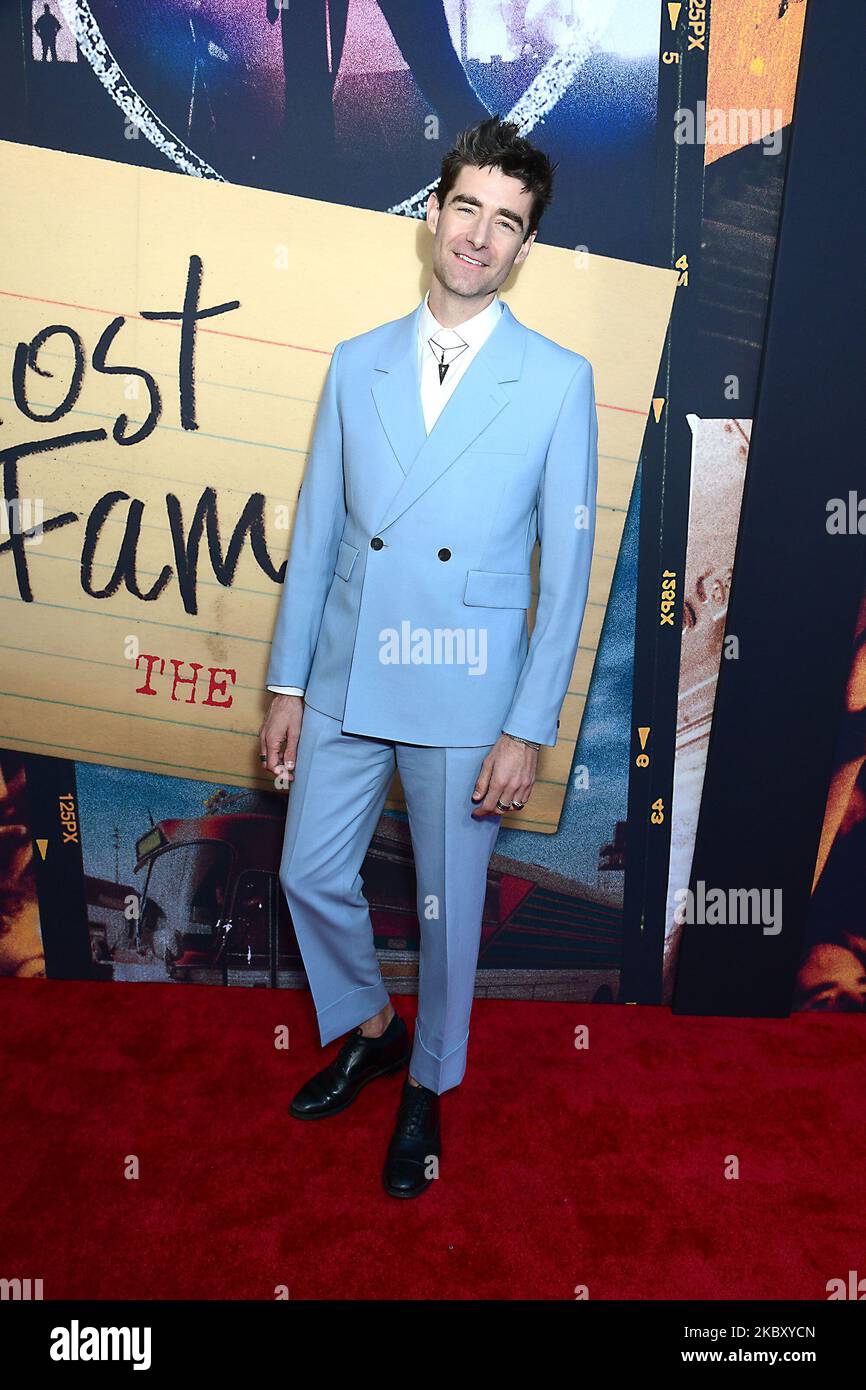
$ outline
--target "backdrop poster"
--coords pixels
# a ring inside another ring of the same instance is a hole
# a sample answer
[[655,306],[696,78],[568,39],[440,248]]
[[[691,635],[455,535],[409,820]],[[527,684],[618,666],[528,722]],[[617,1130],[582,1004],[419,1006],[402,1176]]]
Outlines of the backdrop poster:
[[[410,310],[419,297],[426,228],[406,219],[4,143],[0,148],[0,176],[9,192],[4,304],[6,374],[12,400],[3,422],[4,503],[24,520],[7,541],[0,596],[5,615],[0,712],[6,747],[252,787],[273,785],[259,765],[257,732],[266,703],[265,675],[283,564],[318,397],[334,343]],[[556,749],[544,751],[532,829],[555,829],[582,715],[676,282],[676,272],[541,246],[507,297],[517,316],[589,357],[595,368],[600,427],[599,526],[587,615]],[[66,210],[62,239],[44,212],[45,188]]]
[[[335,341],[409,310],[422,293],[426,231],[417,224],[443,155],[462,128],[498,111],[557,160],[556,195],[528,264],[503,293],[519,318],[588,355],[598,376],[602,495],[589,604],[557,749],[544,752],[531,822],[506,819],[491,866],[476,987],[479,993],[577,999],[659,999],[678,711],[679,611],[688,537],[693,418],[750,420],[762,338],[805,2],[663,6],[649,0],[326,0],[287,6],[256,0],[47,0],[0,7],[0,151],[10,212],[4,224],[2,447],[12,447],[19,517],[42,529],[24,544],[0,535],[0,743],[6,823],[32,850],[0,860],[0,906],[41,927],[49,974],[236,983],[303,983],[275,872],[286,799],[262,779],[256,752],[267,648],[318,395]],[[383,971],[411,989],[417,945],[411,848],[397,780],[362,870]],[[16,347],[54,326],[21,372],[29,415],[13,389]],[[185,305],[217,311],[186,332],[178,315]],[[662,572],[675,574],[678,592],[659,620]]]

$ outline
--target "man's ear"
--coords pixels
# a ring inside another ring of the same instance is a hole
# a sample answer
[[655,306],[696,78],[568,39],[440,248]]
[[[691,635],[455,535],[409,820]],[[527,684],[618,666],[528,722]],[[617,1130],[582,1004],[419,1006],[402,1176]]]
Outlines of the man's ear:
[[515,264],[521,264],[526,258],[538,232],[534,230],[523,244],[515,259]]
[[428,197],[426,209],[426,221],[432,232],[435,234],[438,223],[440,209],[437,196],[435,192],[431,192]]

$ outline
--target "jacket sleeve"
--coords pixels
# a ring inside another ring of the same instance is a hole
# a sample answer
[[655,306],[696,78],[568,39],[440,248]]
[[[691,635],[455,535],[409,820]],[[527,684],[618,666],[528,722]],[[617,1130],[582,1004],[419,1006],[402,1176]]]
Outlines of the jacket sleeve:
[[326,600],[333,578],[339,544],[347,517],[343,470],[342,433],[337,391],[339,361],[343,342],[338,342],[332,356],[316,418],[313,440],[298,499],[291,544],[265,685],[306,687],[321,625]]
[[535,623],[510,709],[502,727],[504,731],[551,747],[556,744],[558,717],[571,679],[587,598],[595,530],[598,459],[598,430],[592,365],[584,357],[568,385],[550,441],[537,501],[537,524],[540,546],[539,591]]

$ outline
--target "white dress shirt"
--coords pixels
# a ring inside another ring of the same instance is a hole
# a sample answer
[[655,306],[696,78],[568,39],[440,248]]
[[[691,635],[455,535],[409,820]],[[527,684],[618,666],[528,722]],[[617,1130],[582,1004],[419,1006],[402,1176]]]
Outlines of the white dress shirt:
[[[471,362],[498,322],[502,311],[502,302],[495,296],[489,305],[452,329],[444,328],[429,309],[429,293],[424,300],[418,320],[418,365],[422,407],[426,429],[429,434],[439,415]],[[444,344],[453,343],[458,345],[461,339],[468,345],[460,352],[446,351],[446,361],[450,364],[440,385],[437,358],[427,341],[434,336]]]
[[[445,328],[435,317],[429,308],[429,291],[423,301],[418,319],[417,366],[423,416],[428,435],[473,358],[498,323],[502,310],[502,302],[496,295],[488,306],[460,324],[453,330]],[[434,336],[445,346],[445,359],[449,366],[440,384],[437,356],[427,341]],[[271,685],[267,688],[275,693],[303,696],[303,688]],[[459,351],[461,340],[466,343],[466,347]]]

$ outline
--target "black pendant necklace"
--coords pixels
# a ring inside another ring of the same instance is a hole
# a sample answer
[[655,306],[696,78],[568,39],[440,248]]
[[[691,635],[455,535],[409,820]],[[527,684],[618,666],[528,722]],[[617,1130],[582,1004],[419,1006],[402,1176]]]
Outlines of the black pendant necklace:
[[[457,344],[446,346],[439,343],[434,336],[427,340],[436,360],[440,385],[443,383],[449,367],[458,356],[468,348],[468,344],[461,339]],[[451,354],[450,361],[446,361],[446,354]]]

